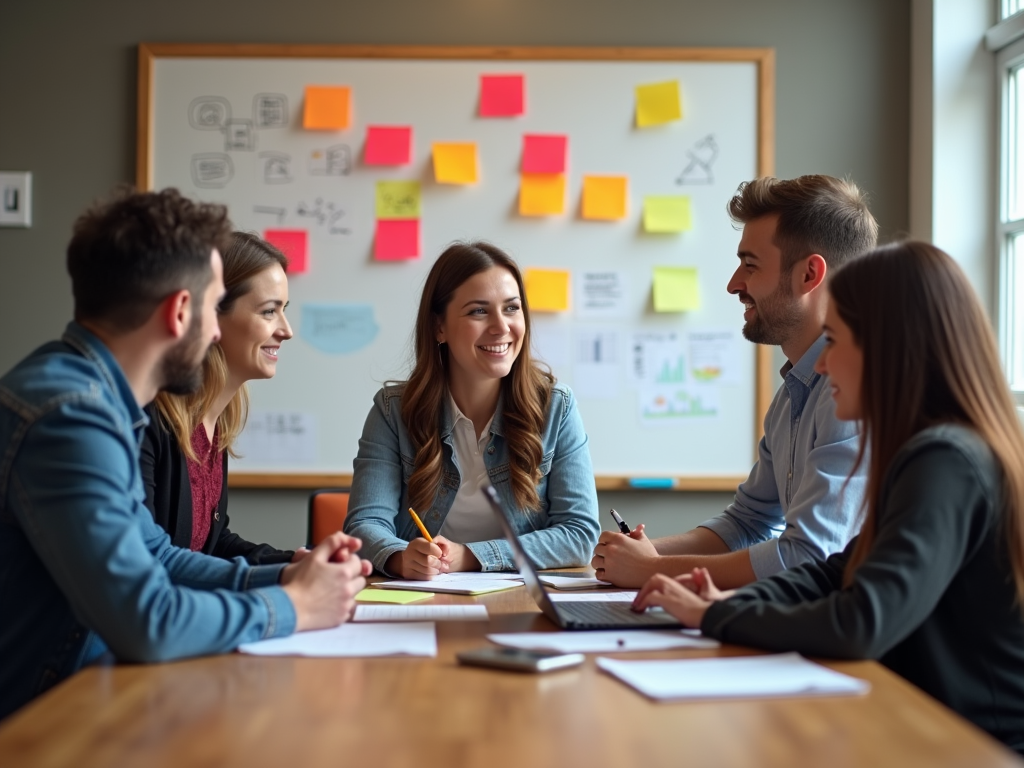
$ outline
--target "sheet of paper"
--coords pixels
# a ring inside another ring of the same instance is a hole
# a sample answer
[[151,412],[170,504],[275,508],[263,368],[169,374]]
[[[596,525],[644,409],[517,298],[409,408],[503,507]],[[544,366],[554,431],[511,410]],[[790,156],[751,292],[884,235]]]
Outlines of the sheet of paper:
[[364,348],[374,341],[379,331],[374,315],[374,306],[370,304],[360,304],[315,302],[305,302],[300,308],[298,333],[301,339],[320,352],[333,355],[350,354]]
[[677,630],[637,630],[607,630],[576,632],[532,632],[497,634],[488,634],[488,639],[499,645],[528,649],[548,649],[564,652],[619,652],[664,650],[682,648],[708,649],[720,647],[717,641]]
[[688,335],[690,355],[690,369],[694,379],[699,382],[726,384],[734,384],[739,382],[738,364],[741,352],[738,345],[736,332],[729,330],[692,331]]
[[578,271],[575,283],[576,294],[575,309],[576,315],[581,318],[621,318],[628,315],[627,301],[629,293],[629,277],[625,270]]
[[601,220],[617,220],[625,218],[627,211],[627,195],[628,179],[624,176],[583,176],[582,215],[584,219]]
[[566,184],[565,175],[561,173],[522,173],[520,179],[519,212],[521,216],[538,216],[559,215],[565,213],[565,194]]
[[375,188],[376,194],[376,219],[419,219],[421,215],[421,192],[420,181],[378,181]]
[[525,272],[524,279],[529,307],[532,312],[561,312],[569,309],[569,292],[570,272],[566,270],[558,270],[527,268]]
[[432,622],[389,623],[359,624],[347,623],[332,629],[302,632],[283,638],[278,638],[240,645],[238,650],[246,654],[269,656],[351,657],[368,657],[400,655],[435,657],[437,653],[435,626]]
[[605,592],[582,593],[576,594],[565,592],[552,592],[548,593],[548,597],[554,602],[627,602],[631,603],[637,595],[637,591],[603,591]]
[[352,621],[357,622],[385,622],[402,621],[406,622],[459,620],[464,621],[488,621],[487,606],[480,604],[468,605],[357,605]]
[[403,605],[409,603],[430,599],[435,596],[432,592],[419,592],[395,590],[380,590],[367,587],[355,596],[355,601],[363,603],[386,603]]
[[299,229],[266,229],[263,234],[264,239],[280,250],[289,260],[287,272],[289,276],[306,273],[309,269],[308,231]]
[[420,257],[420,219],[377,219],[374,246],[374,255],[377,260],[387,261],[406,260]]
[[435,179],[438,183],[461,184],[477,183],[478,177],[477,144],[472,142],[455,142],[443,143],[435,142],[432,146]]
[[523,138],[522,173],[561,174],[566,171],[566,159],[568,139],[567,135],[543,134],[524,134]]
[[656,266],[653,271],[653,304],[656,312],[682,312],[700,309],[700,301],[698,272],[696,267]]
[[717,387],[697,384],[656,384],[641,386],[638,396],[640,425],[653,427],[678,426],[696,418],[717,418],[720,413],[720,399]]
[[664,82],[640,85],[636,86],[636,119],[638,127],[648,127],[678,120],[682,118],[682,109],[679,82],[675,80]]
[[377,165],[392,166],[405,165],[411,163],[412,130],[410,126],[371,126],[367,127],[366,141],[364,151],[364,162],[368,165]]
[[809,661],[794,653],[761,656],[681,660],[656,660],[626,661],[598,657],[597,666],[645,695],[656,700],[762,698],[851,695],[863,695],[871,688],[868,682],[839,673]]
[[518,572],[510,571],[487,572],[457,572],[438,575],[432,581],[435,583],[449,583],[467,581],[475,582],[482,579],[491,581],[496,580],[521,581],[524,579]]
[[690,230],[692,226],[691,206],[689,196],[676,195],[678,196],[645,196],[643,220],[645,231],[651,233],[676,233]]
[[235,445],[235,450],[240,455],[239,466],[293,466],[298,467],[314,465],[318,460],[317,418],[313,413],[297,411],[274,411],[254,409],[249,412],[246,424]]
[[484,594],[523,586],[523,582],[506,579],[488,579],[482,576],[475,580],[470,579],[443,582],[436,579],[428,581],[394,581],[377,583],[376,588],[387,589],[418,590],[443,593],[462,594]]
[[348,128],[350,121],[350,113],[351,91],[348,86],[306,86],[303,119],[303,127],[308,130],[340,130]]
[[480,75],[480,96],[479,113],[481,117],[501,117],[522,115],[524,111],[524,76],[520,74],[497,74],[493,75]]
[[581,398],[613,400],[618,398],[621,369],[619,364],[618,335],[615,330],[587,328],[577,328],[575,334],[576,353],[573,368],[572,384],[574,393]]
[[571,590],[590,589],[600,587],[606,587],[613,586],[608,582],[602,581],[598,579],[589,577],[580,578],[561,576],[552,576],[539,574],[538,578],[544,584],[562,590]]
[[571,364],[569,328],[562,324],[555,324],[561,320],[561,316],[540,316],[532,322],[531,335],[534,354],[541,361],[547,364],[557,376],[568,371]]

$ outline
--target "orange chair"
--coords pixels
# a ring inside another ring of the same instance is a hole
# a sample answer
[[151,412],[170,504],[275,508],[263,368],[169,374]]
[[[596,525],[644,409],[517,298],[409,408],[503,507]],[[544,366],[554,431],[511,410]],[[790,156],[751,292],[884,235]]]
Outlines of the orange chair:
[[308,515],[307,547],[312,548],[332,533],[342,529],[347,514],[350,488],[333,488],[319,490],[312,493],[309,500]]

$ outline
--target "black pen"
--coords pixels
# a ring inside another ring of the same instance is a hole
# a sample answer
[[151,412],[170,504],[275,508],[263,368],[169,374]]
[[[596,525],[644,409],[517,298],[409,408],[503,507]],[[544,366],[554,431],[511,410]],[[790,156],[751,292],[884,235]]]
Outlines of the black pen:
[[624,534],[628,535],[632,532],[630,528],[615,509],[610,509],[610,513],[619,529]]

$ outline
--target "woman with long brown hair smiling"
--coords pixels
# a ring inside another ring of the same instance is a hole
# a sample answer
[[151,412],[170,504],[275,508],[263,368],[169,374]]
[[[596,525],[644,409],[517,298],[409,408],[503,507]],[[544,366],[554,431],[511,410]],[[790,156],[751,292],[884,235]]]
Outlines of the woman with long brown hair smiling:
[[[434,264],[423,288],[415,329],[415,367],[406,383],[386,385],[375,397],[360,440],[345,531],[363,540],[363,553],[379,572],[411,579],[428,579],[443,572],[512,570],[516,567],[498,524],[478,489],[483,481],[494,485],[508,510],[515,510],[512,521],[536,565],[545,568],[586,564],[599,534],[596,493],[587,438],[571,391],[534,362],[530,353],[530,318],[519,268],[507,254],[486,242],[450,245]],[[433,541],[424,539],[408,511],[409,506],[418,512]]]
[[868,462],[868,484],[861,533],[844,551],[822,562],[803,565],[733,592],[719,592],[704,569],[674,580],[656,575],[641,590],[634,607],[662,606],[686,624],[720,640],[777,651],[797,651],[826,658],[875,658],[1014,749],[1024,752],[1024,438],[988,321],[963,272],[947,254],[926,243],[908,242],[880,248],[840,269],[832,279],[825,328],[828,340],[817,369],[829,376],[838,418],[863,422],[861,461]]

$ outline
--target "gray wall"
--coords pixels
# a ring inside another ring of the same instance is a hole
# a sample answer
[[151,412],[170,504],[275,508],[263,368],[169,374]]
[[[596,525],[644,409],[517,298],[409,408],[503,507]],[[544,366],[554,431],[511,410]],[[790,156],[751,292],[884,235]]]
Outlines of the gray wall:
[[[284,4],[262,0],[78,0],[3,4],[0,21],[0,170],[29,170],[34,173],[33,228],[26,230],[0,229],[0,325],[6,332],[0,351],[0,373],[41,343],[59,334],[71,313],[70,292],[62,257],[73,220],[84,207],[117,184],[134,180],[136,52],[138,42],[189,42],[686,46],[771,46],[777,50],[777,175],[787,177],[813,172],[850,176],[869,191],[886,240],[908,230],[909,0],[455,0],[292,0]],[[234,492],[231,505],[233,527],[242,534],[286,546],[301,541],[305,528],[305,494],[285,492]],[[686,528],[721,509],[729,497],[723,494],[670,494],[654,492],[602,494],[602,507],[615,506],[632,522],[646,521],[654,535]],[[737,449],[749,453],[748,434],[737,435]]]

